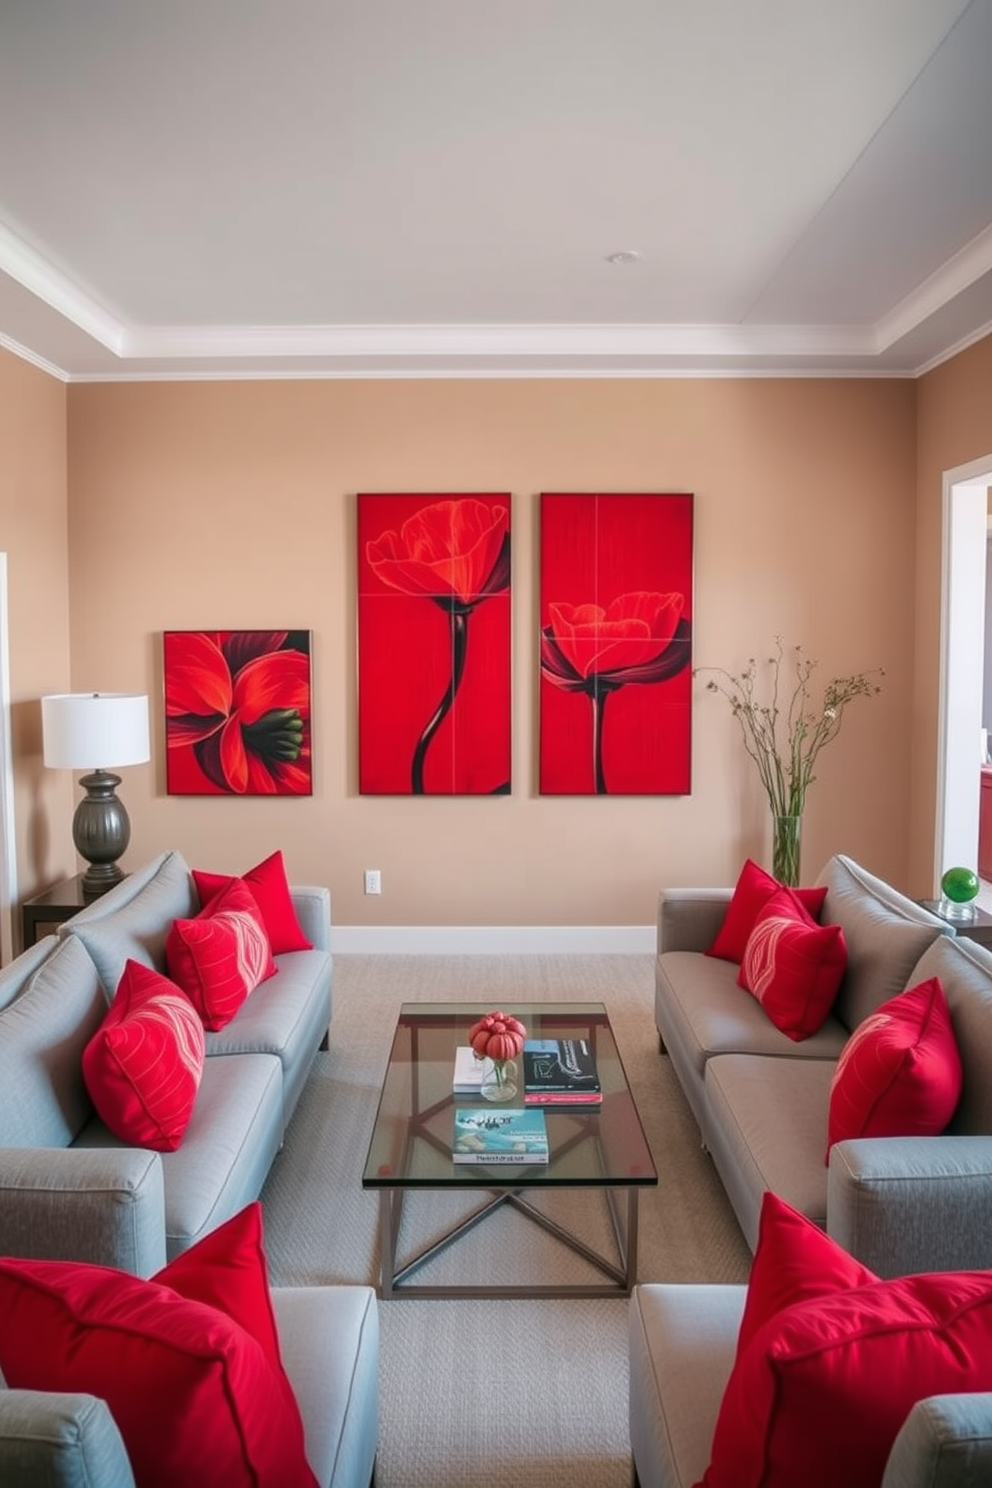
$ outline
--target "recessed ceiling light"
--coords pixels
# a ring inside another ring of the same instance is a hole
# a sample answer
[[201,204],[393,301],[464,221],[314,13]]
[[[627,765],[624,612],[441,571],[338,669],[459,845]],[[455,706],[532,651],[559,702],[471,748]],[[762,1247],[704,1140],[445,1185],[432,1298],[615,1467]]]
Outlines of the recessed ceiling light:
[[605,261],[613,265],[629,265],[638,262],[641,256],[639,252],[635,250],[621,250],[606,255]]

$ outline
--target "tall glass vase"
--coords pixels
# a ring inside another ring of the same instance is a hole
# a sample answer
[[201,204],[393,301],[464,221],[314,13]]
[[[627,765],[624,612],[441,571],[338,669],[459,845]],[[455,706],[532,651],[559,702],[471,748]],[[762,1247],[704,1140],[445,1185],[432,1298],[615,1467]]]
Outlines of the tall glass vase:
[[772,874],[779,882],[790,887],[798,886],[800,882],[800,863],[802,816],[773,816]]

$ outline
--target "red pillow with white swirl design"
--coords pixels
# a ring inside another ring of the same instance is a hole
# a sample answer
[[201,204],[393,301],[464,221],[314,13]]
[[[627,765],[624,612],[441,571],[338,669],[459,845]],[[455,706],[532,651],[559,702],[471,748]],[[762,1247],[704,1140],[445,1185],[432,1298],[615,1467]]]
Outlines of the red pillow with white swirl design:
[[214,1032],[228,1024],[253,990],[277,970],[258,907],[248,886],[236,878],[193,919],[175,919],[166,940],[165,955],[169,974],[191,1000],[205,1028]]
[[186,996],[170,981],[152,969],[128,959],[107,1015],[83,1051],[82,1066],[85,1083],[100,1118],[120,1140],[157,1151],[172,1151],[179,1147],[191,1117],[202,1075],[205,1051],[204,1033],[199,1017]]
[[816,1032],[827,1018],[841,984],[847,961],[846,945],[840,925],[817,925],[793,892],[784,887],[775,893],[760,912],[748,939],[737,980],[739,984],[757,998],[770,1020],[793,1041],[799,1042]]

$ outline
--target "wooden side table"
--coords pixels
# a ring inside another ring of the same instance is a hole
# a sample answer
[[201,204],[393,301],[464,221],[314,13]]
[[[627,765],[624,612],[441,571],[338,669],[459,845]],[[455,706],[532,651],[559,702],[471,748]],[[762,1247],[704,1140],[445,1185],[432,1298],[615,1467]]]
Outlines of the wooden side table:
[[92,896],[85,896],[82,885],[83,873],[58,883],[22,903],[22,917],[23,943],[25,949],[35,944],[43,932],[38,927],[60,925],[71,918],[93,900]]
[[958,936],[969,938],[986,947],[992,949],[992,915],[980,908],[976,908],[975,918],[966,921],[949,919],[939,913],[939,901],[925,900],[920,901],[923,907],[940,918],[953,927]]

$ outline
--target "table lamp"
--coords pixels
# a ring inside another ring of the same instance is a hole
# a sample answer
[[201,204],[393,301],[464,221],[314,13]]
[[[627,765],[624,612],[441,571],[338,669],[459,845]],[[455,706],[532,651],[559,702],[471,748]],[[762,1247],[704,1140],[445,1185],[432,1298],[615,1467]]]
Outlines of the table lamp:
[[43,757],[46,767],[91,770],[79,780],[86,794],[75,810],[72,831],[76,851],[89,865],[83,877],[83,895],[97,897],[125,877],[118,863],[130,840],[130,824],[126,809],[115,793],[122,779],[108,769],[143,763],[150,759],[147,696],[105,693],[51,695],[42,698]]

